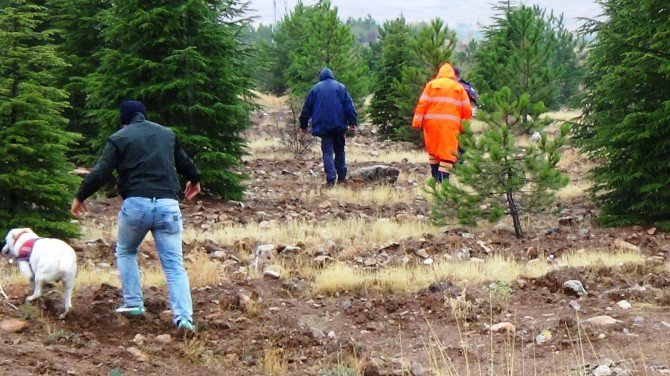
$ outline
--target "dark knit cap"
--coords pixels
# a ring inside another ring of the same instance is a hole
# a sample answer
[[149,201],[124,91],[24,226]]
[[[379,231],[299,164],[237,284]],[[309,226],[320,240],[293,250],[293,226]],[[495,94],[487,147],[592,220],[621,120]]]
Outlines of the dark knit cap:
[[122,125],[126,125],[129,124],[133,117],[138,113],[143,114],[141,115],[146,116],[146,108],[141,102],[133,100],[126,100],[121,103],[120,108],[120,120]]

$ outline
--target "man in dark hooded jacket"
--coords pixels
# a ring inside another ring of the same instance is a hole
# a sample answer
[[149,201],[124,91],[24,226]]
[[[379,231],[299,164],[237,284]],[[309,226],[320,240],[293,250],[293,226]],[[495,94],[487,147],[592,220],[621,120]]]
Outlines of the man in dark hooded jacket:
[[114,312],[132,316],[143,315],[145,311],[137,258],[138,249],[148,231],[152,233],[167,282],[174,324],[180,329],[195,331],[192,316],[193,310],[189,283],[183,262],[182,249],[182,217],[178,201],[181,188],[178,173],[187,179],[185,194],[187,200],[193,199],[200,191],[200,173],[193,162],[182,148],[178,139],[172,130],[146,120],[146,107],[140,101],[123,101],[120,107],[120,118],[123,128],[109,137],[101,155],[91,172],[83,180],[72,203],[71,212],[77,218],[87,211],[85,200],[92,195],[110,179],[114,170],[118,172],[120,192],[124,199],[118,218],[118,239],[116,245],[116,258],[122,286],[124,304]]
[[348,128],[355,130],[357,123],[357,114],[352,100],[344,85],[335,80],[333,72],[329,68],[325,68],[320,71],[319,83],[313,86],[306,98],[299,120],[303,132],[307,131],[309,118],[312,120],[312,134],[321,138],[321,146],[323,157],[324,168],[326,175],[326,186],[331,187],[337,182],[342,183],[346,182],[345,139],[345,134]]

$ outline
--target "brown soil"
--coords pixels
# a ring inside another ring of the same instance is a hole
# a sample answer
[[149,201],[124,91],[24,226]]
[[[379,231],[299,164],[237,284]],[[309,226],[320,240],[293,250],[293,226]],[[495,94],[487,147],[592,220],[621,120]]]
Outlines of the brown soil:
[[[605,229],[593,225],[595,208],[583,198],[564,202],[561,216],[572,216],[572,223],[557,224],[556,217],[545,215],[537,217],[524,239],[517,239],[509,229],[493,228],[484,230],[451,228],[434,236],[419,235],[384,250],[392,260],[401,258],[411,250],[423,248],[433,255],[448,254],[482,258],[490,256],[477,241],[485,241],[495,252],[511,256],[524,262],[533,257],[558,257],[568,250],[601,249],[614,251],[613,240],[622,239],[639,246],[649,260],[648,265],[601,270],[593,268],[562,269],[535,280],[519,280],[501,291],[486,284],[465,289],[446,281],[415,293],[386,295],[373,291],[356,291],[335,296],[314,296],[308,292],[311,281],[298,278],[284,280],[262,279],[233,280],[193,290],[197,334],[190,336],[177,333],[169,322],[161,318],[161,312],[169,308],[165,287],[145,287],[147,317],[132,320],[112,313],[120,301],[120,290],[109,285],[93,286],[78,290],[74,298],[75,311],[64,321],[55,320],[60,304],[60,293],[47,294],[35,309],[21,307],[20,312],[0,303],[0,321],[12,318],[28,318],[28,328],[20,333],[0,333],[0,375],[112,375],[119,371],[126,375],[254,375],[273,374],[266,369],[271,354],[280,354],[290,375],[354,375],[353,368],[365,375],[392,375],[419,365],[426,369],[442,368],[441,374],[448,374],[449,364],[463,373],[469,367],[472,374],[488,374],[491,363],[496,374],[538,375],[569,375],[611,361],[612,367],[649,375],[669,374],[670,316],[670,277],[658,264],[668,261],[669,238],[663,233],[650,234],[643,228]],[[339,205],[327,210],[315,203],[304,203],[295,193],[318,189],[322,184],[320,161],[315,157],[302,160],[276,160],[250,159],[245,168],[250,177],[249,194],[243,205],[209,198],[183,206],[186,226],[202,229],[204,237],[212,224],[260,222],[275,219],[282,222],[291,210],[313,223],[351,217],[395,218],[400,213],[411,216],[428,215],[428,203],[422,199],[409,204],[368,205],[364,203]],[[103,261],[114,265],[112,240],[101,240],[79,252],[80,264]],[[119,199],[96,199],[90,205],[92,216],[100,223],[113,223]],[[578,299],[563,291],[563,281],[580,279],[589,294]],[[11,303],[20,306],[29,289],[28,285],[4,286]],[[491,334],[487,326],[508,320],[516,326],[515,335]],[[260,307],[254,315],[240,308],[237,296],[240,292],[253,297]],[[605,314],[621,321],[609,327],[597,327],[583,320]],[[406,163],[392,163],[404,174],[426,171],[426,166]],[[356,141],[377,149],[383,147],[367,133],[356,137]],[[468,309],[456,319],[449,305],[455,301]],[[160,334],[171,334],[174,340],[164,346],[153,339]],[[538,346],[536,335],[551,332],[551,338]],[[625,298],[634,308],[625,311],[615,304]],[[134,346],[146,355],[144,361],[127,351]],[[143,344],[132,343],[137,333],[146,337]],[[156,263],[154,257],[143,257],[142,266]],[[203,245],[199,243],[186,245],[186,254]],[[309,174],[310,170],[316,175],[297,184],[298,177]],[[577,313],[569,301],[576,300],[582,308]],[[408,189],[413,183],[397,183],[398,189]],[[368,163],[349,165],[351,170]],[[368,252],[381,252],[378,247]]]

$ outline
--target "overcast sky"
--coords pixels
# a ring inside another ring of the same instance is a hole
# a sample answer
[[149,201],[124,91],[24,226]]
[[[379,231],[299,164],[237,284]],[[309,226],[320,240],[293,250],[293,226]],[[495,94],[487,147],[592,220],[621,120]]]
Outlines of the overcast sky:
[[[439,17],[447,21],[451,26],[459,22],[470,24],[488,24],[493,13],[490,4],[499,2],[496,0],[355,0],[332,0],[331,3],[337,7],[341,18],[345,19],[349,17],[365,17],[368,13],[379,22],[396,17],[402,13],[409,22],[422,21],[428,21],[433,18]],[[577,17],[595,17],[600,13],[600,9],[594,0],[523,0],[524,4],[537,4],[548,9],[552,9],[558,13],[564,13],[569,27],[574,28],[579,22]],[[273,0],[250,0],[251,8],[256,10],[251,13],[258,17],[257,23],[271,24],[274,18],[273,5]],[[277,18],[279,21],[284,14],[285,4],[290,13],[298,0],[276,0],[277,8]],[[316,3],[316,0],[303,0],[307,5]]]

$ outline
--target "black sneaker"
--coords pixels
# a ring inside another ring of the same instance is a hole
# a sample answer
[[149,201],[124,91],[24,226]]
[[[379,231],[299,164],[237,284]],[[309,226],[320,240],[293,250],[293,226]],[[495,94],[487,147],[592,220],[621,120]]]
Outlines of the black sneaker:
[[335,181],[328,181],[327,183],[326,181],[325,188],[333,188],[335,185]]
[[345,178],[341,179],[338,179],[337,182],[338,185],[346,185],[347,183],[347,179]]

